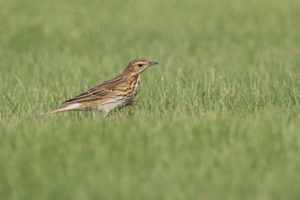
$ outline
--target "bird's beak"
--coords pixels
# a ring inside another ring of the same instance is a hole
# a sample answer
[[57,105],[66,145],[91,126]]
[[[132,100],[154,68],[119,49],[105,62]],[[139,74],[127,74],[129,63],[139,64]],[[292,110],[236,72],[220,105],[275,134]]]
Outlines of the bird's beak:
[[155,65],[159,63],[157,62],[149,62],[149,66]]

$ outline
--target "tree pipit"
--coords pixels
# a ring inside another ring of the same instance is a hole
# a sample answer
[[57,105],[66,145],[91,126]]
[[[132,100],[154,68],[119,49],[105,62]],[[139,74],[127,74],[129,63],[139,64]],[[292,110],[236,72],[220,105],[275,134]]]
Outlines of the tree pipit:
[[106,115],[114,109],[121,108],[132,103],[133,98],[136,96],[139,90],[140,82],[140,76],[142,72],[146,70],[150,66],[158,64],[157,62],[151,62],[145,59],[133,59],[127,66],[124,72],[114,78],[103,83],[75,97],[64,102],[61,107],[51,111],[45,113],[45,115],[59,112],[67,111],[82,110],[100,110]]

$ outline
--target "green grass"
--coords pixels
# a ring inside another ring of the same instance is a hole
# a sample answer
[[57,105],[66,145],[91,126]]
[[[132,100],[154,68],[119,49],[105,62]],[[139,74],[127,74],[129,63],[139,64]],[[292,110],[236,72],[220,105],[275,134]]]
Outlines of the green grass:
[[[296,0],[254,0],[250,1],[234,0],[209,0],[95,1],[72,0],[66,1],[0,0],[0,199],[10,200],[55,199],[171,199],[235,200],[244,199],[290,199],[300,199],[300,27],[300,2]],[[142,76],[142,83],[137,106],[126,108],[105,118],[98,112],[70,112],[39,118],[35,115],[57,107],[62,102],[122,72],[129,61],[135,58],[145,58],[161,63],[147,70]]]

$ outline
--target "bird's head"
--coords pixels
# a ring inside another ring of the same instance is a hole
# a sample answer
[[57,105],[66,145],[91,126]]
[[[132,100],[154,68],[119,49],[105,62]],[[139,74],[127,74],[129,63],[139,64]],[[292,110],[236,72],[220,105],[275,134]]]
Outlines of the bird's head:
[[153,65],[159,64],[156,62],[151,62],[145,59],[135,59],[131,61],[127,66],[124,72],[127,76],[128,75],[134,76],[141,73],[149,67]]

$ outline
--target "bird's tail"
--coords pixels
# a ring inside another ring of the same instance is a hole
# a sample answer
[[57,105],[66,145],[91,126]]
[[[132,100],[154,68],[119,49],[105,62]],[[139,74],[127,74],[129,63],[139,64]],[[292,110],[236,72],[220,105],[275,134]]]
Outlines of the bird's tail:
[[84,105],[83,107],[82,104],[78,103],[72,103],[74,104],[70,104],[64,105],[58,108],[42,114],[39,116],[43,116],[59,112],[74,110],[80,110],[85,109]]
[[64,107],[60,107],[56,109],[52,110],[49,111],[45,113],[42,113],[38,116],[44,116],[52,114],[59,112],[61,112],[69,110],[66,106],[62,106]]

